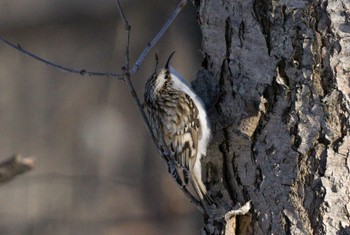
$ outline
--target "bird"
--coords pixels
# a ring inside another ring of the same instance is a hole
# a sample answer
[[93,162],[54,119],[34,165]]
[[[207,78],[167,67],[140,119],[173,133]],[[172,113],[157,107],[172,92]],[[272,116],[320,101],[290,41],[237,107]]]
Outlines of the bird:
[[[206,111],[202,101],[192,89],[189,83],[174,69],[170,66],[170,62],[175,52],[169,56],[164,68],[155,71],[145,83],[144,100],[145,113],[147,114],[152,132],[156,140],[161,153],[167,164],[169,173],[174,179],[180,187],[186,187],[190,181],[194,190],[201,201],[205,201],[211,205],[213,202],[202,180],[202,170],[201,159],[206,156],[207,147],[210,140],[210,129]],[[179,172],[182,172],[181,177]]]

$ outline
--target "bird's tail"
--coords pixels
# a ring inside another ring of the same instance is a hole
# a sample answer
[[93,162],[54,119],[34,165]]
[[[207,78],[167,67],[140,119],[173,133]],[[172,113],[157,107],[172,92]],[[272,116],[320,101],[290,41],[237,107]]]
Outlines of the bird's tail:
[[208,195],[206,188],[204,184],[201,179],[201,177],[195,174],[194,173],[191,177],[191,181],[192,185],[198,196],[201,200],[205,200],[210,205],[214,203],[213,199]]

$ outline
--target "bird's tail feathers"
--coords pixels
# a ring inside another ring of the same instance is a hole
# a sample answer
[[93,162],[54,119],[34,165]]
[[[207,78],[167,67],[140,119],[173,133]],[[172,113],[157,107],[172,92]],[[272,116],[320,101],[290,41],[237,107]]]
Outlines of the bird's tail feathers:
[[210,205],[214,203],[213,199],[208,195],[206,188],[204,184],[200,178],[194,174],[193,174],[191,178],[192,178],[191,182],[193,187],[197,194],[200,199],[203,200],[207,201],[208,205],[209,203]]

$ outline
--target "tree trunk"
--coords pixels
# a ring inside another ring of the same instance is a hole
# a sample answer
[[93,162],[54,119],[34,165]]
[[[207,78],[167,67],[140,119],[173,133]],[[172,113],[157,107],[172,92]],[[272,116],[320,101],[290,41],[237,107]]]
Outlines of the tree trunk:
[[[285,1],[269,0],[196,0],[195,4],[198,10],[198,18],[203,34],[203,52],[204,58],[201,69],[196,80],[193,84],[194,88],[202,97],[208,109],[213,135],[208,155],[206,171],[210,193],[218,205],[216,213],[211,213],[209,218],[205,218],[205,234],[221,234],[231,226],[232,234],[350,234],[350,127],[349,123],[350,105],[350,9],[350,0],[309,1],[295,0]],[[243,216],[237,216],[233,225],[226,225],[223,214],[239,204],[243,205],[250,200],[252,207],[250,212]]]

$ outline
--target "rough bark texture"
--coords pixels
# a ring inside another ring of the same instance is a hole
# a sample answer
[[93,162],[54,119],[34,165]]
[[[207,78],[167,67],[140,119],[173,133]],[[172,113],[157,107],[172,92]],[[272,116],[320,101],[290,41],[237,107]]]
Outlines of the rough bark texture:
[[[222,214],[238,203],[243,204],[251,199],[253,205],[247,220],[237,217],[234,234],[350,234],[350,135],[349,131],[350,97],[349,79],[350,75],[350,0],[311,1],[293,0],[289,1],[259,0],[201,0],[194,2],[198,10],[198,18],[203,34],[203,50],[204,58],[201,71],[193,85],[202,97],[208,108],[213,132],[213,139],[209,152],[207,170],[210,192],[218,203],[217,211],[206,219],[205,234],[219,234],[226,229]],[[248,221],[248,227],[242,226]]]

